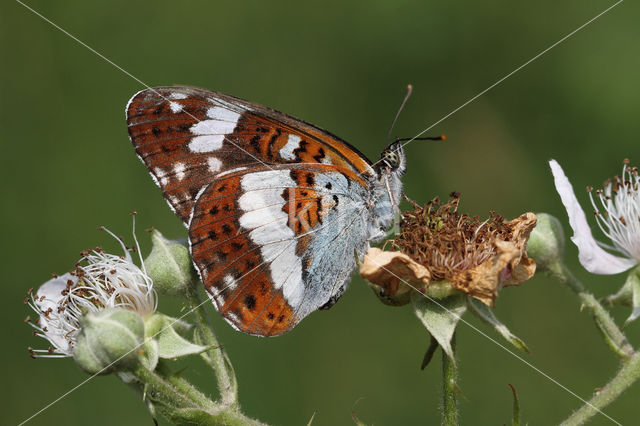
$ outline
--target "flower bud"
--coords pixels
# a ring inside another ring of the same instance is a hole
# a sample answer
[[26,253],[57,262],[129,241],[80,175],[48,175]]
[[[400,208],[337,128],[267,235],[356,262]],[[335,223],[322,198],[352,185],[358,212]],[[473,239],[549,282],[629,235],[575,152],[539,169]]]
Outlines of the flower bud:
[[536,215],[538,219],[536,227],[532,231],[529,238],[527,249],[527,254],[534,259],[536,263],[542,270],[547,269],[556,262],[562,258],[565,244],[565,239],[563,229],[559,220],[550,214],[540,213]]
[[148,274],[153,280],[155,290],[163,294],[174,296],[182,295],[192,287],[193,283],[197,282],[197,276],[191,261],[191,259],[188,248],[176,241],[166,239],[159,231],[154,230],[152,234],[152,241],[153,245],[151,253],[144,262]]
[[116,371],[124,371],[131,370],[139,361],[139,349],[144,341],[144,324],[142,319],[136,312],[121,308],[109,308],[93,313],[89,313],[80,320],[81,327],[73,354],[76,363],[89,374],[106,374]]

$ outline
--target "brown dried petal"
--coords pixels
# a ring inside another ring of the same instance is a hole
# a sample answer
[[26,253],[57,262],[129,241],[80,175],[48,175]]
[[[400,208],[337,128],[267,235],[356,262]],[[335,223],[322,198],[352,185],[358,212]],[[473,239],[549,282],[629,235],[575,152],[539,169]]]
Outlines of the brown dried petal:
[[512,241],[503,241],[498,239],[494,242],[496,249],[495,255],[481,264],[473,268],[455,273],[451,280],[453,286],[488,305],[493,306],[498,295],[498,291],[504,286],[519,285],[535,274],[535,262],[526,255],[526,243],[532,230],[536,223],[536,216],[532,213],[526,213],[506,224],[513,226]]
[[384,251],[374,247],[369,250],[360,266],[360,273],[363,278],[382,289],[377,295],[385,298],[390,304],[403,304],[406,302],[401,297],[404,293],[408,294],[411,289],[405,285],[400,286],[402,279],[426,289],[430,281],[431,275],[428,269],[416,262],[408,256],[399,252],[392,252]]

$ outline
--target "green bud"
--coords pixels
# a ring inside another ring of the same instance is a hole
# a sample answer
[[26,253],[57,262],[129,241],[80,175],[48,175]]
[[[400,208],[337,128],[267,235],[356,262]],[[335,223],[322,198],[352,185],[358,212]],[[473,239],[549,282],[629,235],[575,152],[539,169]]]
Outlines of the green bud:
[[562,258],[565,245],[565,239],[563,229],[559,220],[553,216],[545,213],[537,213],[537,225],[532,231],[529,238],[527,249],[527,254],[534,259],[540,269],[547,269]]
[[136,312],[122,308],[108,308],[95,313],[89,313],[80,320],[81,327],[73,353],[76,363],[85,371],[90,374],[108,374],[113,372],[130,370],[136,366],[139,361],[139,349],[144,341],[144,324],[142,319]]
[[159,231],[154,230],[152,234],[152,241],[153,245],[151,253],[144,262],[148,274],[153,280],[155,290],[159,293],[172,296],[177,296],[184,295],[198,280],[197,275],[193,267],[188,249],[182,244],[176,241],[166,239]]

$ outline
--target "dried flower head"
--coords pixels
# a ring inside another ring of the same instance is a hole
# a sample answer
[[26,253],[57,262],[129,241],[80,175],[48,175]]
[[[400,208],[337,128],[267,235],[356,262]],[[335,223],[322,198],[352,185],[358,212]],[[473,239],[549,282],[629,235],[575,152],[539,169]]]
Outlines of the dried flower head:
[[[556,188],[567,211],[570,224],[574,232],[572,240],[578,248],[580,263],[589,271],[596,274],[616,274],[627,270],[640,263],[640,179],[637,167],[629,167],[629,160],[624,160],[622,174],[606,181],[603,188],[595,191],[591,187],[587,187],[598,226],[612,244],[606,245],[596,241],[593,236],[584,212],[580,206],[569,181],[561,167],[555,160],[551,160],[550,165],[554,178]],[[605,251],[603,247],[620,255],[615,255]]]
[[535,262],[526,256],[526,244],[530,233],[536,223],[535,214],[527,213],[511,221],[505,221],[503,217],[492,212],[487,220],[481,222],[478,218],[458,213],[459,193],[452,193],[449,202],[441,203],[437,197],[422,207],[414,203],[414,210],[403,214],[400,234],[391,242],[395,252],[383,252],[374,248],[368,253],[361,268],[363,277],[384,289],[387,296],[393,297],[400,289],[400,279],[422,284],[425,290],[435,282],[448,280],[453,288],[473,296],[488,305],[493,305],[499,290],[504,286],[519,285],[535,273]]
[[[127,249],[118,239],[124,250],[124,257],[105,253],[99,248],[83,252],[80,260],[73,271],[52,279],[41,286],[35,294],[31,291],[26,301],[39,317],[35,323],[28,321],[35,329],[34,334],[48,340],[52,346],[47,350],[30,349],[31,356],[58,357],[72,356],[77,337],[81,327],[80,321],[87,313],[96,313],[108,308],[123,308],[135,312],[144,318],[156,311],[157,301],[152,281],[144,270],[134,264]],[[115,236],[107,230],[110,235]]]

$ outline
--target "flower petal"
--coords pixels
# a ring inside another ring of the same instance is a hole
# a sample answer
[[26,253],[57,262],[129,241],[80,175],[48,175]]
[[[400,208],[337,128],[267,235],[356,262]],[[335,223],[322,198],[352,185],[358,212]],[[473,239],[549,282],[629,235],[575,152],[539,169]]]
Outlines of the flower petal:
[[[37,291],[34,302],[41,313],[51,309],[56,313],[59,301],[64,297],[62,292],[67,287],[67,283],[70,279],[73,283],[77,282],[77,277],[68,273],[52,279],[44,283]],[[45,336],[56,349],[62,353],[70,353],[71,348],[65,335],[66,331],[60,326],[58,321],[50,321],[46,316],[41,314],[40,317],[40,326],[43,330]]]
[[493,243],[495,248],[492,256],[475,267],[454,272],[450,279],[453,287],[479,300],[488,306],[493,307],[499,291],[504,287],[519,285],[533,276],[536,269],[536,263],[526,255],[526,246],[530,233],[537,223],[537,217],[530,212],[504,224],[513,230],[508,242],[497,237]]
[[74,284],[77,280],[77,277],[70,274],[71,273],[66,273],[61,276],[51,279],[40,286],[37,291],[36,298],[36,304],[44,311],[50,308],[54,309],[57,308],[58,302],[65,296],[61,293],[67,287],[67,281],[71,280]]
[[550,160],[550,165],[554,178],[556,189],[567,211],[569,222],[575,234],[570,238],[578,248],[579,252],[579,260],[583,267],[590,272],[596,274],[616,274],[624,271],[630,268],[636,264],[635,260],[612,255],[601,248],[593,237],[584,212],[580,206],[572,188],[571,184],[558,163],[554,160]]
[[392,305],[403,305],[409,303],[409,298],[412,288],[402,283],[403,280],[412,283],[412,287],[427,288],[430,282],[431,276],[429,270],[416,262],[407,255],[399,252],[388,252],[372,247],[365,256],[364,262],[360,264],[360,273],[362,277],[370,283],[374,285],[373,290],[384,303]]

